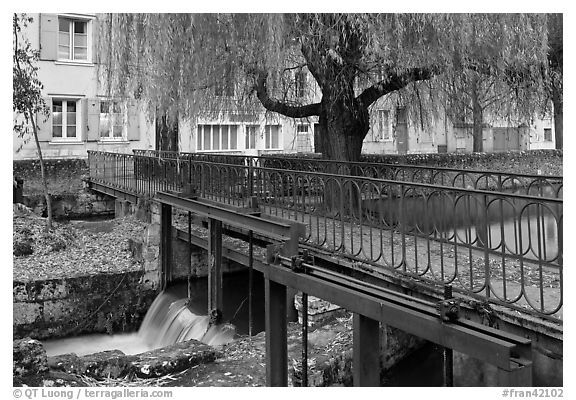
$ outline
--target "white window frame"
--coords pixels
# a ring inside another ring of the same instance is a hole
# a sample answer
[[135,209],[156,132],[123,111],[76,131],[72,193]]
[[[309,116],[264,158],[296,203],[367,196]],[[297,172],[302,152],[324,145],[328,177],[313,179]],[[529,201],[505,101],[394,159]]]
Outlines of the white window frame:
[[259,129],[259,125],[246,125],[245,128],[245,142],[244,140],[246,150],[252,150],[257,149],[257,142],[258,142],[257,138]]
[[[236,152],[240,150],[238,147],[238,139],[240,128],[240,126],[236,124],[211,124],[205,123],[196,125],[196,132],[197,136],[196,143],[196,152]],[[214,127],[218,127],[218,149],[214,149]],[[233,141],[232,140],[232,127],[236,127],[236,141],[234,144],[234,148],[232,148]],[[210,149],[206,149],[205,136],[206,131],[209,133]],[[226,144],[224,142],[222,133],[226,130],[227,136]],[[224,149],[224,143],[228,147]]]
[[[58,96],[52,98],[52,108],[50,111],[52,116],[51,135],[51,142],[77,142],[81,141],[82,133],[82,127],[81,123],[82,119],[80,102],[81,98],[75,97]],[[54,137],[54,101],[62,101],[62,122],[60,126],[62,127],[62,137]],[[75,123],[76,131],[76,136],[68,136],[68,120],[67,103],[72,102],[76,103],[76,119]]]
[[[266,124],[265,127],[264,131],[265,139],[264,143],[266,151],[267,150],[273,150],[282,149],[281,143],[282,143],[281,139],[282,135],[282,129],[281,125],[277,124]],[[277,129],[277,141],[278,145],[275,147],[272,146],[273,141],[272,138],[272,131],[273,133],[272,127],[276,127]]]
[[[311,144],[311,136],[310,138],[311,133],[310,124],[306,123],[301,123],[296,125],[296,151],[299,152],[306,152],[308,149],[301,148],[299,145],[301,141],[302,140]],[[298,129],[306,127],[306,131],[301,131]],[[301,134],[305,138],[300,138]]]
[[[552,142],[552,128],[544,128],[543,137],[544,141],[548,142]],[[549,133],[549,138],[545,137],[547,136],[547,130]]]
[[[91,64],[93,59],[92,49],[93,45],[93,26],[92,22],[95,17],[84,17],[73,14],[58,14],[58,28],[56,36],[57,57],[57,61],[68,63]],[[73,23],[80,22],[86,24],[86,59],[75,59],[74,50],[74,34]],[[60,57],[60,20],[63,19],[69,20],[69,43],[67,44],[69,47],[68,57],[64,58]]]
[[[100,99],[99,125],[98,140],[103,142],[114,141],[127,141],[127,113],[128,111],[126,102],[118,99]],[[102,103],[117,103],[120,107],[120,112],[118,113],[102,113]],[[102,136],[103,114],[106,115],[105,117],[108,127],[108,136]],[[121,126],[121,136],[113,136],[113,126]]]

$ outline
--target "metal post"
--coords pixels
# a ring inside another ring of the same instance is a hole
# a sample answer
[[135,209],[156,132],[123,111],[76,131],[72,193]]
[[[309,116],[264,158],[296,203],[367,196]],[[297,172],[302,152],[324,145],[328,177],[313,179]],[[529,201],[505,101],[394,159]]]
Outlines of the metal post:
[[[453,387],[453,349],[444,347],[443,350],[443,369],[444,387]],[[452,290],[452,285],[444,285],[444,300],[450,299],[453,297]]]
[[374,320],[360,314],[354,313],[353,316],[353,380],[354,386],[361,387],[368,387],[380,386],[380,346],[380,336],[379,321]]
[[265,283],[265,318],[266,340],[266,382],[267,386],[281,386],[286,387],[288,382],[287,377],[288,372],[287,365],[288,360],[287,347],[287,329],[286,306],[286,286],[266,278]]
[[250,196],[250,197],[254,195],[254,175],[253,177],[254,172],[252,163],[248,159],[248,196]]
[[191,299],[192,295],[191,290],[192,268],[192,244],[191,221],[191,212],[186,213],[188,214],[188,250],[187,254],[188,258],[189,266],[187,281],[187,295],[188,299]]
[[248,324],[249,324],[248,328],[250,338],[253,334],[253,322],[252,303],[253,281],[253,232],[254,231],[250,230],[248,236],[249,234],[249,261],[248,270],[249,274],[248,279],[249,279],[248,286],[248,320],[249,318]]
[[209,223],[208,264],[208,311],[214,316],[221,315],[223,308],[222,271],[222,223],[221,221],[210,218]]
[[161,270],[161,290],[166,289],[167,285],[171,280],[171,257],[172,249],[171,251],[172,243],[172,206],[165,204],[161,204],[161,233],[160,248]]
[[308,374],[307,376],[308,368],[308,362],[307,364],[308,354],[307,348],[308,342],[308,294],[303,292],[302,295],[302,370],[301,387],[308,387]]

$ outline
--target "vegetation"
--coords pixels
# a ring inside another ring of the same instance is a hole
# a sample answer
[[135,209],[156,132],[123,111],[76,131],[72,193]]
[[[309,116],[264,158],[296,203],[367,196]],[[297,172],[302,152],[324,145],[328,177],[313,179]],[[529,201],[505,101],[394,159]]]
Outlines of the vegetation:
[[39,51],[32,48],[29,40],[21,35],[21,29],[33,20],[24,14],[19,15],[14,12],[13,17],[13,111],[16,116],[13,127],[15,133],[22,137],[28,135],[31,126],[36,146],[38,157],[40,164],[42,180],[42,185],[47,207],[47,218],[46,231],[52,230],[52,219],[51,198],[48,187],[44,162],[38,136],[39,128],[35,119],[45,117],[49,112],[41,94],[43,86],[37,77],[37,63],[39,56]]
[[[101,25],[101,48],[104,52],[105,76],[115,94],[135,96],[147,102],[151,115],[194,117],[204,114],[216,115],[233,108],[245,112],[262,109],[294,118],[318,117],[320,129],[320,150],[328,159],[359,160],[363,141],[369,129],[369,109],[379,98],[408,91],[419,104],[417,108],[421,117],[432,108],[421,104],[427,98],[430,104],[439,104],[438,84],[463,77],[461,71],[472,71],[480,80],[487,76],[509,87],[517,99],[525,99],[527,93],[545,93],[548,46],[547,15],[537,14],[196,14],[108,14]],[[303,90],[302,71],[309,71],[316,84],[307,91]],[[533,112],[535,101],[519,103],[521,111]]]
[[548,76],[547,83],[548,93],[553,104],[554,110],[555,137],[556,149],[563,149],[563,14],[548,14],[548,40],[549,44],[548,48]]

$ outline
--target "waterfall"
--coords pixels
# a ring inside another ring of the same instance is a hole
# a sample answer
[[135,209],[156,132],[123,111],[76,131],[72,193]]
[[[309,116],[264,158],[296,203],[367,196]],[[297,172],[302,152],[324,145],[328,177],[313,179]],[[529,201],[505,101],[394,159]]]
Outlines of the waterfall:
[[108,350],[120,350],[127,354],[136,354],[160,348],[179,342],[195,339],[209,345],[221,345],[233,341],[237,329],[231,324],[209,325],[210,316],[197,315],[191,311],[187,304],[188,298],[181,299],[169,293],[162,292],[156,298],[149,309],[137,333],[127,333],[110,335],[102,334],[82,335],[82,336],[42,341],[48,356],[53,356],[68,353],[75,353],[80,356]]
[[236,332],[235,327],[230,324],[209,325],[210,317],[193,313],[187,305],[187,299],[178,299],[170,293],[162,292],[154,301],[147,313],[137,335],[151,348],[158,348],[191,339],[195,339],[210,345],[219,345],[228,343],[232,341]]

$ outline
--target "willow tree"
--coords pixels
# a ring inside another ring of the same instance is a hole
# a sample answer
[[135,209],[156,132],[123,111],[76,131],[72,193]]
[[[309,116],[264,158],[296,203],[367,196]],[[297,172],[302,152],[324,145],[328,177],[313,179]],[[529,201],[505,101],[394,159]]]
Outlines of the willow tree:
[[[244,108],[259,108],[293,118],[317,117],[320,127],[320,147],[325,157],[340,160],[359,160],[364,139],[369,129],[369,108],[379,99],[415,83],[467,68],[497,78],[528,64],[543,65],[546,59],[546,15],[521,14],[196,14],[107,14],[101,32],[101,48],[106,55],[106,79],[115,95],[136,95],[146,102],[150,110],[184,118]],[[299,97],[295,90],[295,72],[307,70],[314,79],[315,97]],[[235,99],[214,95],[214,88],[230,80],[235,84]]]
[[556,149],[563,149],[563,14],[548,14],[548,34],[549,38],[548,55],[548,91],[553,104],[554,112],[555,140]]

